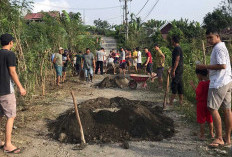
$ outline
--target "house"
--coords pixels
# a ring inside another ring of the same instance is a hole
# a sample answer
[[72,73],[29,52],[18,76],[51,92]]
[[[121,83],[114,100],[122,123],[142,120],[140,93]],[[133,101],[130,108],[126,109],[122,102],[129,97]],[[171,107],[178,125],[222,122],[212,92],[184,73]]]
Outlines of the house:
[[32,21],[41,22],[44,15],[46,13],[52,17],[56,18],[60,18],[60,12],[58,11],[52,11],[50,12],[46,12],[32,13],[28,13],[24,18],[25,20]]
[[159,28],[157,27],[153,28],[153,32],[151,33],[152,32],[147,32],[151,35],[148,36],[151,37],[155,34],[155,31],[156,33],[159,29],[161,33],[163,38],[166,39],[167,39],[168,34],[169,32],[172,28],[173,27],[171,22],[168,22],[166,23],[160,27]]
[[222,40],[229,41],[231,41],[232,39],[232,27],[228,27],[224,29],[221,31],[221,36]]
[[159,28],[164,39],[168,39],[167,38],[169,32],[172,28],[173,27],[171,23],[169,22],[166,23]]

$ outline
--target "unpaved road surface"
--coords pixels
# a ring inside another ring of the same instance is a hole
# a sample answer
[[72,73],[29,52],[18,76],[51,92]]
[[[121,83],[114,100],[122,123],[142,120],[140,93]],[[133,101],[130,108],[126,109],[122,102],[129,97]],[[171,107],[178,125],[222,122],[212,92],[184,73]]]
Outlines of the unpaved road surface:
[[[159,90],[155,91],[150,91],[146,89],[139,89],[135,90],[125,89],[100,89],[93,87],[93,84],[86,84],[81,82],[75,78],[69,79],[62,87],[53,89],[53,93],[46,98],[37,96],[38,102],[45,102],[42,104],[33,104],[37,107],[28,107],[29,109],[25,112],[20,111],[16,123],[17,128],[13,134],[13,142],[18,146],[24,149],[22,153],[17,155],[10,155],[10,156],[27,157],[106,157],[180,157],[221,156],[222,154],[218,153],[216,154],[208,150],[206,142],[198,141],[196,140],[196,136],[193,135],[198,129],[192,125],[185,122],[183,116],[173,111],[165,111],[165,114],[172,118],[175,122],[175,126],[176,132],[174,137],[158,142],[141,141],[137,142],[129,142],[129,149],[123,149],[120,143],[89,145],[83,150],[72,150],[76,146],[73,144],[69,144],[61,143],[50,136],[51,133],[48,130],[47,123],[52,120],[53,120],[68,109],[73,108],[73,102],[70,93],[70,89],[74,90],[78,102],[82,102],[91,99],[101,97],[111,98],[118,96],[128,98],[128,99],[152,101],[162,106],[163,92]],[[98,82],[104,78],[103,76],[96,76],[94,82]],[[8,156],[1,151],[0,152],[0,156]]]

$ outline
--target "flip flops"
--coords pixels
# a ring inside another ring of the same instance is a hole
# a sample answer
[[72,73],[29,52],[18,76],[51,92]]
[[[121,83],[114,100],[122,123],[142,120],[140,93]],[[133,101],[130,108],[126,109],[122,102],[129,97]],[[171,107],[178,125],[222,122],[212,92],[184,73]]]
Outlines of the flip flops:
[[213,142],[207,146],[210,148],[217,148],[225,145],[225,143],[222,144],[218,142]]
[[[5,150],[4,149],[4,153],[13,154],[17,154],[21,153],[21,152],[20,148],[17,148],[11,151]],[[16,151],[20,150],[19,151],[19,152]]]

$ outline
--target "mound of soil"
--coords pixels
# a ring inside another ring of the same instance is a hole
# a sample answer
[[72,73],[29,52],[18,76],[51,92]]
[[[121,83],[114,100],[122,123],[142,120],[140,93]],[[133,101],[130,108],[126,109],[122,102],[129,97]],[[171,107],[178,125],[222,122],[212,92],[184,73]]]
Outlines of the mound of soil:
[[[83,127],[86,140],[89,143],[98,143],[119,142],[127,140],[140,140],[159,141],[165,138],[168,138],[174,135],[174,124],[173,120],[163,115],[161,107],[155,106],[155,104],[151,102],[131,100],[119,97],[116,97],[111,99],[99,98],[87,101],[79,104],[79,111]],[[68,142],[75,143],[80,142],[80,136],[79,127],[75,115],[74,108],[66,112],[58,117],[56,121],[49,123],[48,125],[50,129],[53,133],[53,137],[60,140],[62,142]]]
[[123,76],[109,76],[105,78],[104,77],[103,81],[102,81],[98,84],[96,85],[100,88],[123,88],[128,87],[128,83],[129,83],[128,79]]

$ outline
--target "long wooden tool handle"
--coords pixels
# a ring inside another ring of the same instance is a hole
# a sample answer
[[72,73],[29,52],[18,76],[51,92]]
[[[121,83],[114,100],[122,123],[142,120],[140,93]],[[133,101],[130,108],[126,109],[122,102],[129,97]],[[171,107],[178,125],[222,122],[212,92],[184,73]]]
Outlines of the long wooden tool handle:
[[75,110],[76,116],[77,121],[80,128],[81,140],[83,144],[87,144],[86,143],[85,139],[82,125],[79,114],[77,105],[76,100],[74,94],[74,93],[72,90],[71,93],[73,100]]
[[167,72],[167,82],[166,89],[164,97],[163,109],[165,109],[167,104],[167,97],[169,90],[169,75],[170,77],[169,72]]

